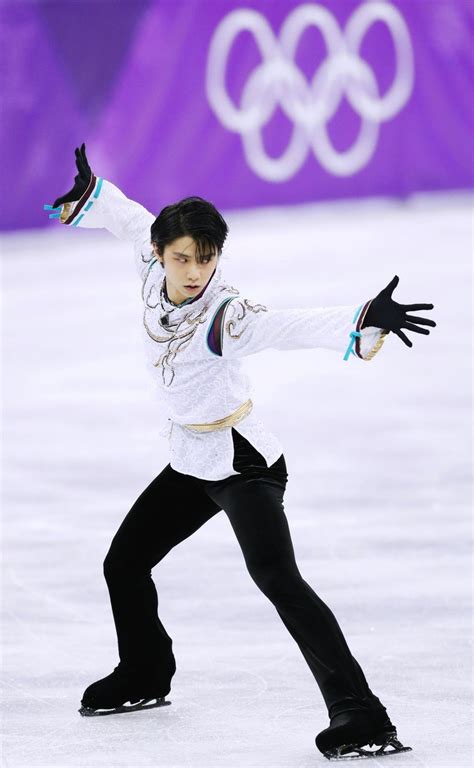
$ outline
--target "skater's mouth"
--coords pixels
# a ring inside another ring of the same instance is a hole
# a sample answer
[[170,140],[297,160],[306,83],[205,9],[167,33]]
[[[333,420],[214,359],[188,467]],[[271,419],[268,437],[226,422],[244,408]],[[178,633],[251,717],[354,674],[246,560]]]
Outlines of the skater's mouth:
[[196,290],[201,287],[198,285],[186,285],[185,288],[189,290]]

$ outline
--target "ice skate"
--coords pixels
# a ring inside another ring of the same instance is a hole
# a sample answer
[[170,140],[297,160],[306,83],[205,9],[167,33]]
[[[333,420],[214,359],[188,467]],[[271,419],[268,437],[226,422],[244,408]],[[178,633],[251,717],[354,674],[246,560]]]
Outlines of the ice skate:
[[385,756],[407,751],[411,751],[412,747],[404,747],[398,739],[396,727],[390,722],[384,707],[379,713],[360,710],[352,710],[340,713],[332,718],[330,726],[317,735],[315,741],[317,747],[329,760],[344,760]]
[[112,673],[106,677],[90,685],[84,692],[79,713],[83,716],[96,716],[132,712],[169,705],[172,701],[166,701],[165,697],[170,691],[170,684],[157,680],[153,674],[138,674],[136,670],[127,669],[120,663]]

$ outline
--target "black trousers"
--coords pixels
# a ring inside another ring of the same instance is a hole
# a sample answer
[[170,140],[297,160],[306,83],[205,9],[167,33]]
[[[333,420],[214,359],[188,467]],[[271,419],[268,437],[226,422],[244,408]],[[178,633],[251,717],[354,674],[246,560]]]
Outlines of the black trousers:
[[150,570],[164,558],[171,549],[198,530],[206,521],[223,509],[228,516],[240,546],[251,578],[272,603],[286,627],[298,645],[321,691],[330,716],[352,708],[371,706],[380,702],[370,690],[361,667],[351,653],[334,614],[302,577],[297,566],[283,501],[288,475],[283,453],[271,467],[267,467],[264,458],[241,434],[232,428],[234,444],[234,468],[241,473],[218,481],[210,481],[177,472],[168,464],[136,500],[114,537],[104,563],[104,573],[109,591],[116,629],[121,664],[141,670],[153,670],[169,683],[176,669],[171,640],[158,616],[158,597]]

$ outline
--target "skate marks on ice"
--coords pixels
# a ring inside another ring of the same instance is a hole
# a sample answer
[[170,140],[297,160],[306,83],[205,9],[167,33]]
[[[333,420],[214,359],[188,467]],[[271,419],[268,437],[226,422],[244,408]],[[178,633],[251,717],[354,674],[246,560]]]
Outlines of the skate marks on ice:
[[[187,758],[192,768],[224,768],[228,766],[258,768],[314,767],[318,759],[313,742],[315,714],[320,706],[311,683],[293,648],[282,653],[282,647],[286,647],[286,638],[277,630],[275,639],[271,631],[267,632],[268,643],[266,658],[267,664],[260,662],[256,656],[265,657],[265,646],[260,643],[254,647],[253,659],[248,645],[242,649],[242,655],[247,657],[247,665],[233,665],[223,661],[223,647],[213,646],[212,651],[218,658],[206,659],[208,649],[199,650],[200,664],[185,652],[187,658],[181,659],[181,672],[174,687],[173,716],[166,733]],[[309,702],[306,717],[282,728],[275,728],[273,712],[286,708],[290,696],[293,701],[304,697]],[[238,651],[238,645],[227,648],[227,655]],[[266,667],[265,674],[261,674],[262,667]]]

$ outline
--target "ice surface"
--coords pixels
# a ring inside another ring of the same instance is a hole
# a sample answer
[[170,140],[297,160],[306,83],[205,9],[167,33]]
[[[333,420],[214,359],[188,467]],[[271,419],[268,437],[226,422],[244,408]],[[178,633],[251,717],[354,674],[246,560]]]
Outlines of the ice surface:
[[[53,221],[51,229],[4,236],[2,254],[3,354],[3,681],[3,764],[7,768],[46,767],[307,768],[328,763],[315,749],[314,735],[328,724],[325,705],[307,665],[273,607],[251,580],[224,511],[175,549],[153,570],[160,600],[160,615],[172,639],[178,668],[172,684],[170,708],[86,720],[77,713],[82,692],[89,683],[109,673],[118,662],[115,633],[101,564],[112,536],[136,497],[168,461],[166,442],[152,429],[157,407],[143,357],[139,285],[130,248],[107,233],[66,229]],[[392,333],[373,361],[348,360],[328,350],[266,351],[245,361],[266,419],[283,443],[290,477],[284,502],[301,573],[334,612],[372,688],[386,706],[403,742],[415,750],[390,759],[406,767],[446,768],[470,766],[470,649],[471,335],[471,205],[468,197],[434,196],[405,202],[367,201],[227,214],[232,231],[224,258],[226,278],[249,296],[275,307],[351,304],[373,297],[397,274],[401,280],[392,298],[403,303],[432,302],[437,326],[428,337],[407,332],[415,345],[410,350]]]

